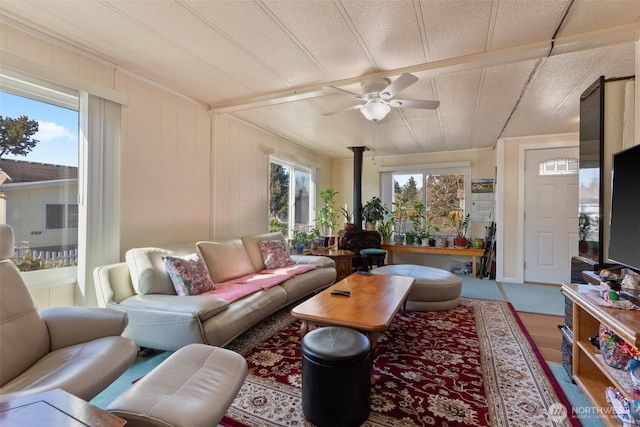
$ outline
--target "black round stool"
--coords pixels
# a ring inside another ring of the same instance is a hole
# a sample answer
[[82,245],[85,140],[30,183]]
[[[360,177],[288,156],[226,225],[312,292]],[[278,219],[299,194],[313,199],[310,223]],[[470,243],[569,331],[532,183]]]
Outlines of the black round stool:
[[302,402],[304,415],[312,423],[317,426],[345,427],[358,426],[368,419],[370,411],[371,393],[371,372],[370,343],[365,335],[357,331],[342,327],[322,327],[309,332],[303,337],[301,346],[302,356]]

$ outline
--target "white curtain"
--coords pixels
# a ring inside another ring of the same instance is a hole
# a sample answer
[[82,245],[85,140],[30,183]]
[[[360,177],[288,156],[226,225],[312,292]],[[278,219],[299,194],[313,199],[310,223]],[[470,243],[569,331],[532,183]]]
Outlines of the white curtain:
[[79,218],[79,252],[86,255],[78,268],[78,284],[81,295],[78,295],[77,304],[96,307],[97,302],[92,270],[101,265],[119,262],[120,226],[119,216],[120,179],[121,105],[85,92],[80,95],[80,135]]

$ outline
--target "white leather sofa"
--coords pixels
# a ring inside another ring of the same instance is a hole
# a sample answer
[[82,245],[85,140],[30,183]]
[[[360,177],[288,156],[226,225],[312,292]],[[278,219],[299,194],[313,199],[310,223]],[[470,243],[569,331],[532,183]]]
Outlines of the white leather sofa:
[[127,251],[124,262],[98,267],[93,273],[100,306],[121,309],[128,313],[129,322],[122,335],[132,339],[139,347],[173,351],[192,343],[198,343],[222,346],[258,322],[286,305],[333,284],[336,278],[335,262],[328,257],[291,255],[294,264],[312,264],[317,268],[292,277],[278,285],[265,287],[229,303],[215,292],[196,295],[178,296],[163,264],[162,257],[168,255],[182,256],[197,253],[203,258],[217,289],[244,291],[254,285],[254,275],[259,274],[258,280],[267,278],[263,256],[258,243],[267,240],[284,240],[280,232],[249,236],[223,242],[205,241],[168,246],[161,248],[137,248]]

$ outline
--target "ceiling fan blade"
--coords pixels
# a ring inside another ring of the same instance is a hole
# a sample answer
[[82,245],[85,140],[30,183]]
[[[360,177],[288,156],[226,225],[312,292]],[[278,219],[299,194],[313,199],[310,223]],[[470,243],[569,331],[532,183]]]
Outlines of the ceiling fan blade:
[[351,110],[356,110],[361,108],[363,106],[361,105],[355,105],[353,106],[347,107],[345,108],[330,112],[322,114],[324,116],[330,116],[339,113]]
[[344,94],[352,96],[357,98],[358,99],[364,99],[364,97],[360,94],[342,89],[332,86],[324,86],[323,89],[325,90],[334,92],[340,94]]
[[418,78],[411,74],[405,73],[401,75],[383,90],[380,93],[381,98],[388,99],[393,97],[417,81],[418,81]]
[[432,109],[430,110],[436,109],[440,105],[440,101],[430,100],[401,100],[395,99],[388,102],[392,107],[401,108],[409,108],[428,109]]

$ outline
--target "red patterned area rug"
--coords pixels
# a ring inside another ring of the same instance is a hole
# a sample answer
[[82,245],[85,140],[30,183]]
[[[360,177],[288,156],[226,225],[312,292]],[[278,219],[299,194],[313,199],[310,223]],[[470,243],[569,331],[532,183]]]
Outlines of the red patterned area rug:
[[[389,330],[380,334],[374,365],[375,385],[372,389],[372,410],[366,426],[580,426],[579,420],[571,417],[571,407],[510,304],[502,301],[463,298],[460,307],[446,312],[428,313],[408,311],[398,313]],[[299,323],[283,310],[236,339],[227,347],[244,355],[249,364],[249,375],[221,424],[225,426],[311,426],[302,413],[301,392],[301,361]]]

